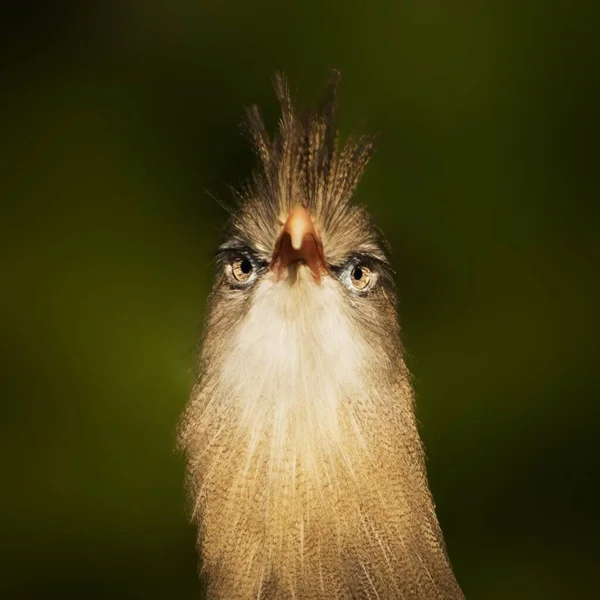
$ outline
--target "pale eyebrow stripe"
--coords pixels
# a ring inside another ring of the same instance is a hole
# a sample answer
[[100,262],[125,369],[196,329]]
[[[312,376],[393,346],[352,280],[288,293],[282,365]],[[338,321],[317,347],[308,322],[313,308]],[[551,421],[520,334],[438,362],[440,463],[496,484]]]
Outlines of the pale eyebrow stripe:
[[238,245],[233,245],[228,242],[218,247],[218,248],[214,255],[216,260],[222,263],[228,255],[241,254],[249,258],[254,263],[257,268],[261,269],[267,266],[269,262],[268,260],[264,260],[256,250],[246,244],[242,243]]
[[377,245],[371,244],[366,245],[357,247],[353,254],[363,255],[371,258],[380,262],[385,263],[389,262],[386,254]]
[[249,243],[240,236],[231,236],[224,240],[217,248],[224,251],[229,250],[237,250],[250,249]]
[[346,257],[346,259],[336,264],[330,263],[331,266],[337,268],[343,268],[350,264],[350,263],[363,261],[375,263],[385,268],[389,268],[389,262],[386,256],[382,254],[359,249],[352,252]]

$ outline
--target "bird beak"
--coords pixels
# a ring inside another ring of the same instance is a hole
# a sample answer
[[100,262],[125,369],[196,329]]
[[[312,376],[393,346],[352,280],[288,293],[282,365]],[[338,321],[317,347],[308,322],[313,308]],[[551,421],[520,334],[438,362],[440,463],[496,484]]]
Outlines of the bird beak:
[[322,274],[328,272],[324,257],[322,244],[309,213],[304,207],[298,206],[291,210],[284,225],[283,230],[276,243],[270,267],[279,278],[291,264],[305,263],[310,269],[316,283],[320,283]]

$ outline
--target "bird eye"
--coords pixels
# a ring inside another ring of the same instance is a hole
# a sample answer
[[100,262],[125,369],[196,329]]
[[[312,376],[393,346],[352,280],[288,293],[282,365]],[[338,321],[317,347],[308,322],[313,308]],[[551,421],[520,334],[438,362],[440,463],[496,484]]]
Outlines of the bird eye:
[[243,257],[236,257],[231,264],[231,271],[234,278],[238,281],[244,283],[248,282],[254,273],[254,268],[252,263],[249,258]]
[[350,275],[351,283],[357,290],[361,291],[366,289],[369,284],[371,280],[371,273],[370,269],[363,265],[356,265],[352,270]]

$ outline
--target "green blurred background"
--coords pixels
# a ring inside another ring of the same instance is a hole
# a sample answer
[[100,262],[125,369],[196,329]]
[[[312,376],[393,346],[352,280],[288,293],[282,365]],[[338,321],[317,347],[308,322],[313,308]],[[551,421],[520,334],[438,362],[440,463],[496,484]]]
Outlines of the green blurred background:
[[270,80],[277,70],[285,69],[300,102],[315,104],[332,67],[342,69],[341,126],[345,134],[357,126],[379,133],[377,151],[358,193],[393,243],[405,340],[416,384],[432,489],[457,576],[469,599],[593,598],[599,561],[598,373],[598,140],[592,121],[599,106],[599,4],[544,1],[251,2],[114,0],[62,3],[22,2],[3,12],[0,41],[2,252],[2,364],[0,532],[1,598],[199,598],[193,531],[184,511],[183,463],[173,450],[174,431],[193,377],[196,342],[212,275],[211,257],[224,216],[214,198],[231,199],[227,184],[239,185],[249,175],[253,158],[239,130],[243,107],[258,102],[272,127],[278,115]]

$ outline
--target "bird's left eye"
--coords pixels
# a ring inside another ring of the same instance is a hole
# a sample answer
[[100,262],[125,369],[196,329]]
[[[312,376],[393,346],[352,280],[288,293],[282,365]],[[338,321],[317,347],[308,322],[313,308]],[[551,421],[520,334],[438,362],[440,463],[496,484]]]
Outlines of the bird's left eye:
[[360,291],[365,290],[369,286],[371,279],[371,270],[367,267],[363,265],[355,265],[350,274],[350,279],[353,287]]
[[247,283],[255,276],[253,263],[249,258],[241,256],[234,259],[231,264],[231,272],[235,280],[242,283]]

